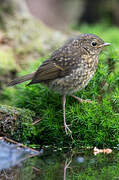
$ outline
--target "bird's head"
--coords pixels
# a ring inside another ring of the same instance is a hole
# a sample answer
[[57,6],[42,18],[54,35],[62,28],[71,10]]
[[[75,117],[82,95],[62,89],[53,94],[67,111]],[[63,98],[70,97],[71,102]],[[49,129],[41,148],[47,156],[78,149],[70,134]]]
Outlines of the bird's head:
[[92,34],[82,34],[78,36],[78,38],[73,41],[74,45],[75,47],[75,45],[80,48],[84,49],[87,53],[91,54],[95,54],[98,55],[103,48],[112,44],[108,43],[105,43],[101,38],[96,35]]

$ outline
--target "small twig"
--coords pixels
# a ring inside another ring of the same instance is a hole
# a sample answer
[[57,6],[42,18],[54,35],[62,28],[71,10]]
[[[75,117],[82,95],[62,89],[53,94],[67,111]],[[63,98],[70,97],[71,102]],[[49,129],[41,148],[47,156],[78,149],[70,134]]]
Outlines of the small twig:
[[[5,140],[11,143],[16,144],[17,144],[18,147],[21,147],[30,149],[35,152],[39,154],[40,154],[40,151],[35,150],[24,145],[13,140],[6,137],[0,137],[0,140]],[[35,155],[31,155],[30,157],[34,156]]]
[[33,166],[32,168],[36,171],[39,172],[41,170]]
[[34,125],[40,122],[41,120],[42,119],[38,119],[31,124]]

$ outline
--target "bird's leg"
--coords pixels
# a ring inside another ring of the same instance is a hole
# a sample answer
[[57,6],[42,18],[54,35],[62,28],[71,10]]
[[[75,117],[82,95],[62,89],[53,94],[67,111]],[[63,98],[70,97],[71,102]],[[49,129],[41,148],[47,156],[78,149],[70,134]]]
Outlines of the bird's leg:
[[72,139],[73,139],[72,135],[72,131],[71,131],[66,123],[65,113],[65,109],[66,99],[66,95],[63,95],[62,99],[63,111],[63,116],[64,122],[65,132],[68,136],[68,131],[69,133],[70,134]]
[[82,99],[74,95],[71,95],[71,96],[79,101],[79,103],[83,103],[81,102],[88,103],[92,103],[92,101],[87,99],[87,100]]

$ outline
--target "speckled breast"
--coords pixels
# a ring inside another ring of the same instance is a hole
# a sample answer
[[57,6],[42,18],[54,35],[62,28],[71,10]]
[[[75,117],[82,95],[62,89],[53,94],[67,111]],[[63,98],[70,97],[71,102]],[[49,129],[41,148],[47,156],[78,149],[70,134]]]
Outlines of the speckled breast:
[[82,89],[86,86],[87,86],[87,85],[92,78],[97,68],[98,62],[98,57],[93,56],[95,57],[88,58],[88,62],[84,60],[83,58],[81,62],[77,68],[72,69],[70,73],[66,76],[65,77],[56,79],[53,81],[52,82],[49,87],[55,91],[59,92],[61,94],[71,94]]

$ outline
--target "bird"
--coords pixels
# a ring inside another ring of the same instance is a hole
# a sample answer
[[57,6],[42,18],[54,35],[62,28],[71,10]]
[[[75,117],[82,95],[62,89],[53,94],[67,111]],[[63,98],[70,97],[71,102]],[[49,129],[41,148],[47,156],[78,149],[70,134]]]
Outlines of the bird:
[[74,93],[81,90],[86,87],[96,71],[98,64],[98,58],[100,53],[103,48],[110,45],[112,43],[106,43],[98,36],[94,34],[80,34],[77,36],[73,37],[66,41],[66,43],[61,47],[51,54],[51,56],[42,63],[38,69],[34,72],[15,79],[11,81],[8,85],[9,86],[13,86],[17,84],[22,83],[26,81],[31,80],[27,85],[29,86],[30,85],[40,83],[46,86],[54,91],[58,92],[62,97],[63,119],[64,123],[65,133],[72,136],[72,132],[66,122],[65,112],[66,96],[71,96],[76,99],[80,102],[90,102],[90,100],[84,100],[74,95]]

